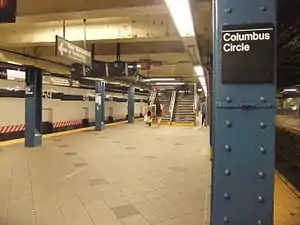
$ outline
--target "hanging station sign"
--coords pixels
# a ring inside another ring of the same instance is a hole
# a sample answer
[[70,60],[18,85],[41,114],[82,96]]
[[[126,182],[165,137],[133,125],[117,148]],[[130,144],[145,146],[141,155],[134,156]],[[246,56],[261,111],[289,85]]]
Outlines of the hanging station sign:
[[222,44],[221,49],[222,53],[221,64],[221,74],[223,83],[259,83],[274,82],[275,66],[275,33],[273,24],[262,24],[257,24],[226,25],[222,27]]
[[89,51],[76,45],[61,37],[57,35],[56,36],[56,41],[55,50],[56,56],[66,59],[75,63],[77,63],[88,66],[91,66],[92,62],[92,53]]

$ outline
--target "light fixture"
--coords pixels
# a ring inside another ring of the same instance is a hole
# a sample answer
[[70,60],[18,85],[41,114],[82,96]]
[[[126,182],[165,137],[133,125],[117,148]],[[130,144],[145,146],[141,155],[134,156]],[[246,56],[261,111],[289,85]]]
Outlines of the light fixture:
[[201,92],[202,90],[203,89],[198,89],[198,92]]
[[202,85],[202,83],[205,84],[206,82],[204,77],[199,77],[199,81]]
[[175,78],[152,78],[151,79],[147,79],[143,80],[146,82],[157,81],[175,81]]
[[204,76],[204,71],[202,66],[194,66],[194,70],[197,76]]
[[22,64],[17,62],[11,61],[7,61],[7,63],[17,65],[22,65]]
[[155,85],[183,85],[186,83],[182,82],[157,82],[159,83],[155,83]]
[[139,64],[137,64],[137,68],[141,68],[141,65]]
[[176,27],[181,37],[186,37],[195,36],[194,26],[193,23],[192,16],[190,8],[189,0],[165,0],[165,2],[167,6],[172,17]]
[[290,88],[292,89],[284,89],[283,92],[296,92],[298,90],[294,88]]

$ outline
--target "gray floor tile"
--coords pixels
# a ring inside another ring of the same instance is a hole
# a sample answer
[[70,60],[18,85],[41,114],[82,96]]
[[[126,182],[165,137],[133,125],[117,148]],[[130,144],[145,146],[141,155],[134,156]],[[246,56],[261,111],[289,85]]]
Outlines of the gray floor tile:
[[139,214],[139,212],[136,208],[129,204],[128,205],[120,206],[112,208],[111,209],[114,213],[119,219],[128,217]]
[[[21,145],[6,146],[1,154],[0,161],[0,217],[6,221],[7,206],[9,208],[8,225],[34,225],[35,215],[39,225],[83,225],[103,224],[108,225],[150,225],[177,224],[182,225],[182,221],[189,225],[189,220],[198,222],[197,213],[203,213],[204,197],[198,193],[204,193],[207,182],[206,173],[209,166],[208,130],[199,131],[193,127],[162,127],[158,129],[146,127],[141,123],[136,123],[132,125],[115,126],[93,135],[94,131],[76,133],[45,140],[42,146],[30,152]],[[196,216],[190,217],[186,216],[187,212]],[[173,146],[178,143],[185,146]],[[192,137],[197,131],[197,137]],[[35,214],[31,211],[36,208]],[[195,204],[195,198],[199,204]]]
[[77,162],[79,163],[74,163],[73,166],[76,167],[83,167],[88,166],[88,163],[84,162]]
[[95,186],[104,185],[110,185],[108,181],[102,178],[97,178],[89,180],[90,187],[91,186]]

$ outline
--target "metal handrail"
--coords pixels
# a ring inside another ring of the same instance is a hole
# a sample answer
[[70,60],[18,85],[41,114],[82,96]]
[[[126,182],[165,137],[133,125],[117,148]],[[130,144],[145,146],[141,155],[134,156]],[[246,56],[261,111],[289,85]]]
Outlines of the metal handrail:
[[154,105],[154,103],[156,98],[157,92],[157,90],[153,90],[151,93],[150,100],[150,105]]
[[170,118],[170,122],[172,122],[173,118],[174,106],[175,108],[176,94],[178,92],[174,91],[173,90],[171,100],[169,108]]

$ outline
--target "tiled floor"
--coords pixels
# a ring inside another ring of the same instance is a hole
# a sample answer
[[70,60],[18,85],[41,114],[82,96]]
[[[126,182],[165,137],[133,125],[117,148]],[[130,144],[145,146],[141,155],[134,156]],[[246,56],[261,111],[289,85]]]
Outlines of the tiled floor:
[[[46,139],[42,147],[34,149],[26,149],[19,145],[0,147],[0,225],[207,225],[209,220],[210,172],[208,141],[209,132],[206,128],[192,127],[145,127],[141,122],[133,125],[120,125],[107,129],[103,132],[89,131]],[[275,225],[300,225],[300,201],[276,175],[275,198]]]
[[88,131],[44,140],[43,146],[35,149],[26,149],[19,145],[1,147],[0,158],[0,225],[167,225],[198,225],[206,224],[208,203],[209,166],[208,129],[195,127],[145,127],[142,122],[131,125],[120,125],[107,129],[103,132]]

